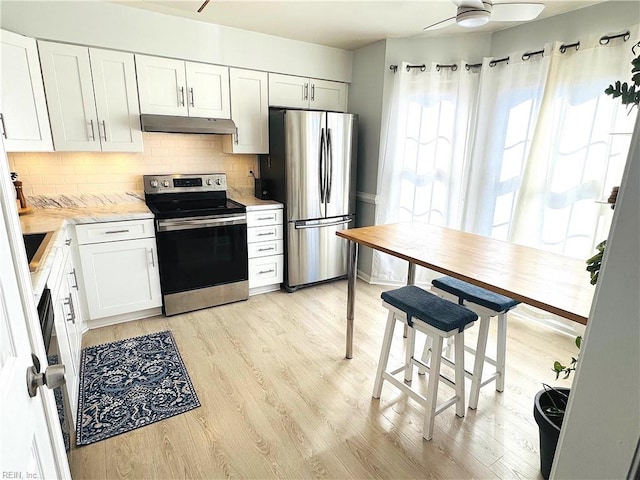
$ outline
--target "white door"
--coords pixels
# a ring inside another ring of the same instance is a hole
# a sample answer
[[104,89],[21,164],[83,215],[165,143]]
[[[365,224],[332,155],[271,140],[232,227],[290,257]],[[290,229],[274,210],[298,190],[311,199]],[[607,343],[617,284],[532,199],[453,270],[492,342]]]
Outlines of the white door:
[[[9,200],[13,200],[9,194],[10,184],[7,161],[3,146],[0,141],[0,177],[2,196],[0,203],[0,254],[0,468],[3,478],[70,478],[70,474],[59,425],[46,420],[56,410],[52,392],[43,387],[38,388],[36,397],[30,397],[27,390],[26,371],[32,364],[31,354],[34,350],[43,354],[44,348],[32,349],[27,326],[29,321],[23,307],[24,292],[20,288],[19,275],[29,277],[24,251],[20,252],[23,258],[22,273],[18,271],[14,263],[19,225],[16,212],[8,210]],[[46,365],[46,359],[41,358],[43,369]]]
[[186,62],[187,94],[189,116],[194,117],[216,118],[231,119],[229,88],[229,71],[228,67],[191,62]]
[[268,153],[269,149],[268,126],[268,89],[267,84],[268,80],[267,73],[263,72],[230,68],[230,77],[231,109],[232,118],[237,128],[237,134],[232,137],[230,148],[228,143],[224,143],[225,151],[232,153],[255,154]]
[[130,53],[90,48],[89,52],[98,120],[98,130],[103,152],[143,152],[143,141],[140,123],[134,57]]
[[3,30],[0,31],[1,41],[0,57],[1,61],[0,105],[1,125],[7,151],[53,151],[53,145],[40,68],[36,43],[34,39]]
[[148,114],[159,114],[183,116],[188,116],[186,97],[187,93],[186,88],[185,61],[141,55],[135,55],[136,70],[139,94],[140,108],[141,113]]
[[309,108],[309,78],[286,75],[269,73],[269,106],[297,108]]
[[79,46],[38,41],[38,46],[40,53],[42,71],[51,123],[54,145],[57,151],[101,151],[88,49]]
[[339,82],[313,79],[311,81],[309,106],[311,109],[344,112],[347,110],[347,84]]

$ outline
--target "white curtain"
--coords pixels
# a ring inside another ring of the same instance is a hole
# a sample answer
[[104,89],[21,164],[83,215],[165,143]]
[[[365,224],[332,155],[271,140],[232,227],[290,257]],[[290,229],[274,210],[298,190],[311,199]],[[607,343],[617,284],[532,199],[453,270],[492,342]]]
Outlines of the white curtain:
[[[476,69],[464,67],[468,62],[461,61],[445,66],[434,64],[421,68],[408,68],[407,62],[400,65],[395,77],[389,117],[388,134],[379,177],[379,189],[376,224],[382,224],[413,220],[458,228],[460,224],[466,166],[465,159],[479,76]],[[374,250],[372,276],[373,281],[402,283],[406,281],[407,263]],[[418,272],[418,279],[423,278],[426,272]]]
[[[633,55],[631,48],[640,38],[638,25],[630,28],[629,42],[619,38],[601,46],[599,35],[580,40],[580,46],[561,49],[561,44],[547,44],[541,52],[527,56],[522,52],[512,52],[507,59],[484,59],[481,70],[464,69],[465,62],[459,62],[457,71],[432,65],[424,72],[401,65],[395,77],[388,129],[380,173],[376,224],[413,220],[446,226],[582,258],[590,257],[594,246],[606,237],[611,216],[610,206],[597,202],[607,197],[612,186],[619,185],[629,144],[636,111],[629,112],[618,100],[604,94],[604,88],[619,79],[630,81]],[[383,283],[405,283],[407,264],[374,251],[371,281]],[[418,271],[418,281],[428,281],[431,275]]]

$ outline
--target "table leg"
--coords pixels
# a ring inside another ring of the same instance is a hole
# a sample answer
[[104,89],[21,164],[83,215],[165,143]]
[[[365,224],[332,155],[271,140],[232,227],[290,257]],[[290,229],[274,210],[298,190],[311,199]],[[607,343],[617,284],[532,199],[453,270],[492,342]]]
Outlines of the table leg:
[[353,355],[353,340],[354,318],[355,296],[355,289],[357,273],[357,266],[358,244],[352,241],[349,241],[348,254],[348,268],[347,272],[348,278],[347,307],[347,320],[346,343],[346,358],[351,359]]
[[[416,264],[409,262],[408,266],[407,277],[407,285],[415,285],[416,265]],[[403,334],[403,338],[407,338],[408,330],[408,326],[406,323],[404,326]]]

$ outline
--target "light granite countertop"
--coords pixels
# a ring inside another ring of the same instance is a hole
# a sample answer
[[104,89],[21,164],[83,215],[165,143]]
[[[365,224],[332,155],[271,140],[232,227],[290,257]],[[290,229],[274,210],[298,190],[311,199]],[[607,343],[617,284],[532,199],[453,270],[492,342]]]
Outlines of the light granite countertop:
[[[73,195],[61,195],[56,197],[34,196],[27,197],[28,204],[33,207],[31,213],[19,216],[23,234],[46,232],[55,232],[36,271],[31,272],[31,279],[37,304],[49,277],[55,257],[55,253],[62,248],[67,237],[64,233],[65,228],[70,225],[141,219],[153,219],[153,215],[144,202],[144,196],[138,192],[129,192],[121,194]],[[250,196],[230,196],[232,199],[246,206],[249,211],[270,208],[281,208],[283,204],[270,200],[263,200]]]

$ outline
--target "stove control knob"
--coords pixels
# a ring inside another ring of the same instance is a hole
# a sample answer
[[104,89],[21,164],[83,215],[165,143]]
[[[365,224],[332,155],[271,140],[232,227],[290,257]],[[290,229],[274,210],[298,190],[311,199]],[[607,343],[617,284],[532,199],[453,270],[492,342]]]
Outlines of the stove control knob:
[[216,185],[220,186],[222,183],[221,179],[219,178],[217,178],[215,182],[216,184]]
[[169,187],[169,182],[166,178],[162,183],[164,187]]
[[213,180],[210,178],[208,179],[207,179],[206,183],[207,185],[211,185],[213,184]]
[[157,180],[154,179],[150,181],[150,184],[152,188],[158,188],[159,184]]

